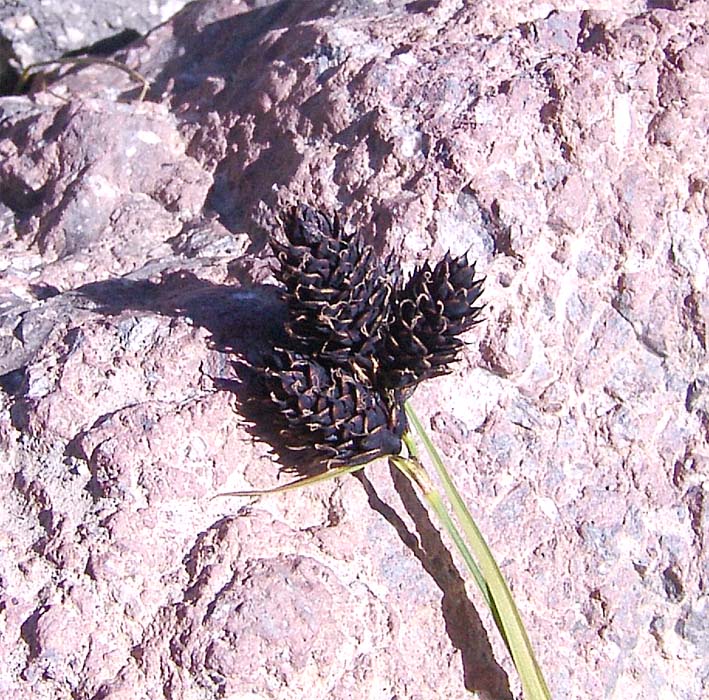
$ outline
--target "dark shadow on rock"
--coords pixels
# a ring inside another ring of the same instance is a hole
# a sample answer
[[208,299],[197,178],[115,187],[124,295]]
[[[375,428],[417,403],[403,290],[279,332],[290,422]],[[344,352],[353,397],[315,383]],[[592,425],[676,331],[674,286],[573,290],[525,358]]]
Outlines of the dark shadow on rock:
[[0,96],[10,95],[14,94],[19,82],[20,75],[15,66],[20,64],[11,41],[3,35],[0,35]]
[[284,343],[284,326],[287,310],[280,288],[266,284],[246,284],[240,287],[213,283],[199,278],[191,272],[168,273],[157,283],[145,280],[130,280],[125,278],[89,283],[74,292],[92,301],[95,310],[106,315],[115,315],[127,309],[146,310],[165,316],[189,318],[195,325],[206,329],[210,334],[211,348],[229,356],[234,372],[234,378],[212,377],[216,388],[232,392],[236,398],[241,415],[247,420],[247,428],[252,436],[270,445],[274,450],[283,469],[292,472],[314,455],[288,450],[279,432],[286,425],[283,417],[275,411],[267,409],[273,404],[256,369],[266,365],[274,347]]
[[36,658],[41,652],[41,646],[38,634],[38,623],[42,615],[48,610],[48,606],[41,604],[25,619],[20,628],[22,639],[28,647],[30,659]]
[[96,41],[89,45],[69,51],[63,54],[63,57],[72,57],[89,56],[106,57],[119,50],[124,48],[135,41],[141,38],[142,35],[137,30],[130,28],[124,28],[124,29],[112,35],[108,36]]
[[465,688],[471,692],[483,692],[501,700],[513,700],[506,672],[496,661],[485,629],[475,607],[468,597],[464,579],[458,571],[450,553],[430,519],[410,481],[393,466],[391,472],[395,487],[407,512],[415,524],[418,536],[409,531],[406,525],[393,508],[380,499],[371,483],[361,470],[354,475],[364,487],[370,506],[392,525],[403,543],[414,555],[442,592],[442,611],[448,636],[454,647],[461,652]]
[[189,318],[194,324],[209,331],[213,348],[219,351],[242,356],[254,363],[269,351],[281,336],[286,315],[286,307],[279,289],[273,285],[263,284],[236,286],[217,284],[201,279],[191,272],[181,271],[164,275],[159,282],[121,278],[91,283],[78,288],[75,293],[94,302],[96,310],[107,315],[113,315],[127,309],[152,311],[165,316]]

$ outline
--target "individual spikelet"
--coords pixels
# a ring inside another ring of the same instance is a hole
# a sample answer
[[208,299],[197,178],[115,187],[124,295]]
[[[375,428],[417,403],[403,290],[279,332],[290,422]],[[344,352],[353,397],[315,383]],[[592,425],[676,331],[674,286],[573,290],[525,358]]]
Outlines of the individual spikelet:
[[362,379],[339,367],[326,367],[315,359],[287,350],[273,354],[271,366],[262,370],[262,376],[269,395],[262,400],[270,404],[270,411],[277,423],[276,427],[287,453],[286,469],[304,474],[316,474],[336,466],[361,464],[381,456],[400,453],[405,422],[400,400],[375,390]]
[[417,268],[405,286],[397,290],[393,296],[391,318],[387,331],[378,350],[380,363],[379,381],[384,388],[402,390],[409,395],[417,384],[425,379],[450,372],[449,366],[456,358],[464,343],[458,336],[476,324],[482,307],[474,305],[482,293],[483,278],[475,279],[475,264],[469,264],[465,255],[455,258],[448,253],[432,269],[428,262]]
[[375,348],[379,345],[389,320],[391,294],[395,278],[390,262],[382,263],[371,246],[366,244],[360,233],[346,233],[337,216],[331,217],[306,206],[297,206],[287,210],[283,223],[286,243],[272,237],[271,244],[278,262],[276,273],[286,289],[285,295],[289,308],[289,317],[285,327],[292,349],[330,365],[371,372]]

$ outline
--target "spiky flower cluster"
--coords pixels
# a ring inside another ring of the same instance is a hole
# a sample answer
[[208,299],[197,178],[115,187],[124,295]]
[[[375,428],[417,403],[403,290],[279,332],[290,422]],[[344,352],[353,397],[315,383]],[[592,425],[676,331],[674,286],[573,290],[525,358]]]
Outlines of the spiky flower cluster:
[[482,291],[482,279],[475,279],[475,267],[464,258],[447,255],[433,268],[427,263],[416,269],[405,285],[390,258],[382,262],[358,232],[347,233],[338,220],[306,206],[291,207],[284,216],[285,243],[274,238],[270,241],[278,263],[274,272],[284,287],[288,310],[283,347],[277,347],[259,373],[266,391],[262,401],[269,405],[285,448],[298,454],[293,469],[310,474],[347,464],[360,464],[382,455],[399,453],[405,425],[403,402],[421,380],[445,373],[463,345],[458,336],[475,324],[482,307],[474,305]]

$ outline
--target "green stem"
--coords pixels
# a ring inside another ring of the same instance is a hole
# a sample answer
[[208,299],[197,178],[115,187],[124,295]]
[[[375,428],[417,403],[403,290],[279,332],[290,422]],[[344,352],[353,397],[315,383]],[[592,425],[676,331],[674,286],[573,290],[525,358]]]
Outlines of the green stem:
[[407,400],[405,407],[407,417],[423,442],[441,480],[444,490],[456,517],[460,523],[466,538],[476,557],[492,599],[488,603],[520,676],[525,696],[529,700],[549,700],[551,696],[540,668],[536,660],[532,647],[511,593],[487,544],[455,486],[438,453],[415,413],[411,405]]
[[488,586],[481,572],[449,514],[438,491],[434,488],[430,478],[416,458],[391,457],[390,462],[412,481],[419,486],[425,499],[436,514],[454,542],[475,580],[488,605],[492,607],[493,603]]

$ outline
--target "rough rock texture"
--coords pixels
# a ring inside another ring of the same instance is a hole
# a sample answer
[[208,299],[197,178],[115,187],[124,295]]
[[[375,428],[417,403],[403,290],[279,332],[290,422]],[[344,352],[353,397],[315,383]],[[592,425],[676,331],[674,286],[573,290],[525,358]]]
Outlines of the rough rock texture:
[[707,2],[561,3],[352,1],[257,3],[218,0],[194,3],[118,56],[153,83],[144,103],[125,74],[100,64],[68,72],[41,92],[0,99],[0,363],[0,659],[0,695],[30,698],[450,698],[518,696],[518,682],[477,593],[462,577],[413,491],[378,463],[365,476],[252,502],[209,498],[220,491],[273,485],[277,470],[264,443],[252,441],[238,414],[232,359],[266,346],[283,315],[269,277],[264,235],[281,203],[303,200],[345,212],[383,254],[396,249],[404,265],[469,249],[486,275],[487,321],[468,335],[471,345],[454,375],[429,381],[414,398],[511,583],[555,698],[692,699],[708,695],[709,371],[707,359],[709,35]]
[[149,2],[138,0],[93,0],[89,2],[53,0],[5,0],[0,8],[0,44],[4,49],[0,53],[5,58],[4,53],[11,55],[25,66],[40,61],[56,58],[66,52],[84,48],[127,31],[143,33],[170,17],[184,6],[187,0],[153,0]]

